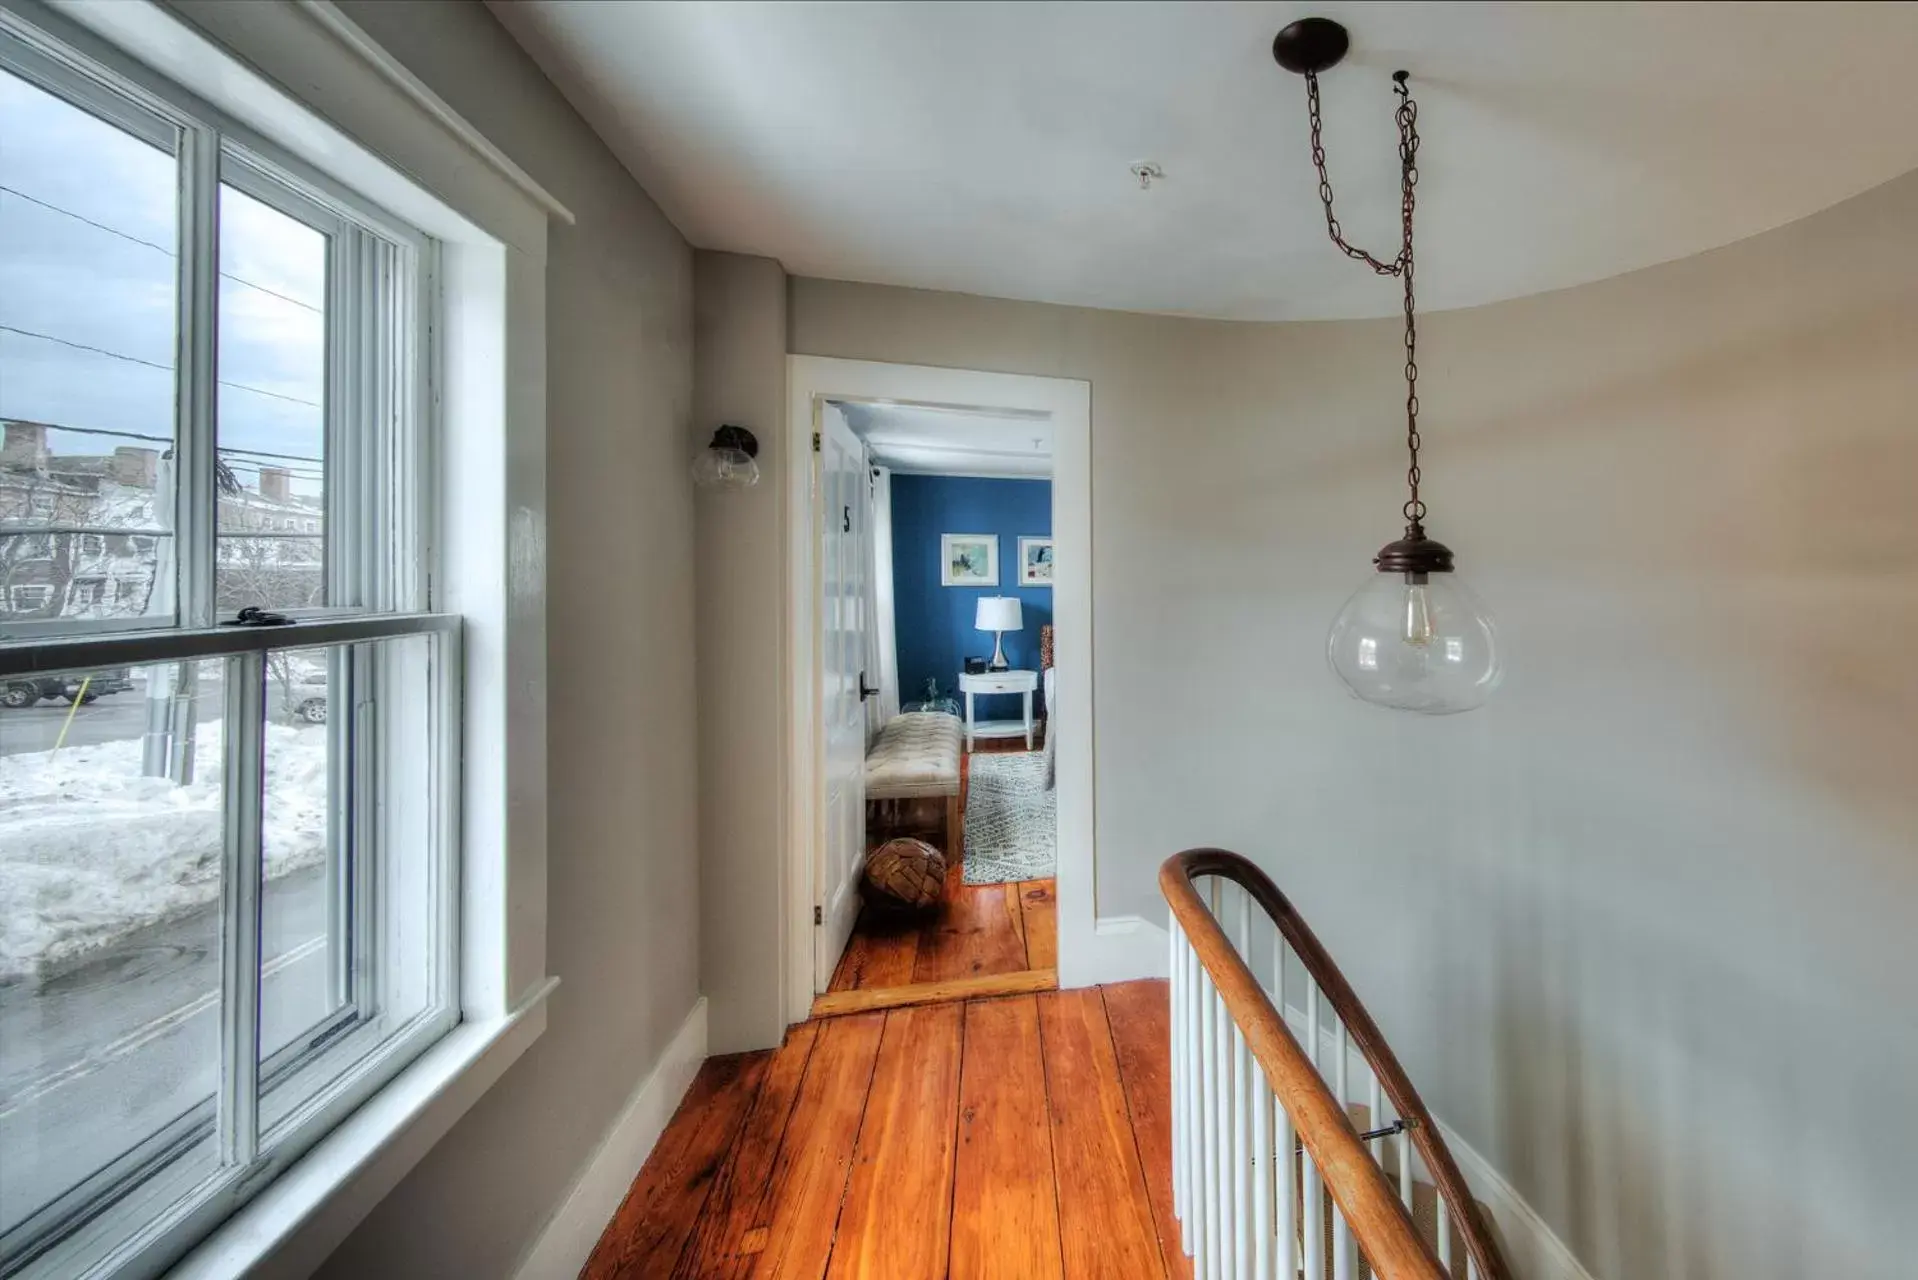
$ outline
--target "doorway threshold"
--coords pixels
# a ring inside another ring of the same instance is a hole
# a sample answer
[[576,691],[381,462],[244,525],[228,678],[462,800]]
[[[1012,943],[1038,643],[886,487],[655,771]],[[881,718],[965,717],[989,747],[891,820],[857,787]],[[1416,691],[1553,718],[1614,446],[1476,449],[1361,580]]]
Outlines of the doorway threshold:
[[1048,967],[930,982],[825,993],[815,997],[810,1016],[819,1019],[895,1008],[1057,990],[1057,968]]

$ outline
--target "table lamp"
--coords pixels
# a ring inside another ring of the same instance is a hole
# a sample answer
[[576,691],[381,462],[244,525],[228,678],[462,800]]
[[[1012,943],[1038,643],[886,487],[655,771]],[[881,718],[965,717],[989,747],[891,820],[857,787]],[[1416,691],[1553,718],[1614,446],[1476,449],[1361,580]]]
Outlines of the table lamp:
[[978,599],[975,625],[976,629],[995,632],[995,651],[988,665],[988,671],[1005,671],[1010,667],[1003,651],[1003,634],[1008,631],[1020,631],[1023,627],[1021,602],[1015,597],[989,596]]

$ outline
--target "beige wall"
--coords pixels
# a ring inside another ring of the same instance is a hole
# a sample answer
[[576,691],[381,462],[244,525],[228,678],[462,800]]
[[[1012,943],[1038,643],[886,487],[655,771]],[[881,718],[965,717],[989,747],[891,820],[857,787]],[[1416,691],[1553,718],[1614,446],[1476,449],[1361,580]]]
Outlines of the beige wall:
[[681,237],[492,17],[477,4],[347,2],[345,12],[577,214],[578,226],[552,225],[548,276],[549,692],[549,969],[561,977],[546,1033],[334,1254],[322,1274],[337,1277],[507,1277],[696,1001],[698,976],[694,656],[694,503],[690,481],[693,255]]
[[1201,842],[1241,848],[1265,865],[1326,937],[1438,1114],[1463,1132],[1602,1278],[1910,1275],[1903,1225],[1918,1178],[1918,1021],[1912,1014],[1918,872],[1918,361],[1918,175],[1808,220],[1721,251],[1582,288],[1426,320],[1422,358],[1431,526],[1499,617],[1511,658],[1506,687],[1485,711],[1440,721],[1396,716],[1347,700],[1324,665],[1324,628],[1399,524],[1402,398],[1393,322],[1245,325],[1106,313],[816,280],[792,281],[791,350],[800,353],[1079,377],[1093,383],[1095,737],[1100,911],[1161,913],[1151,874],[1166,853]]
[[779,601],[783,590],[780,519],[786,443],[786,275],[771,259],[702,251],[695,257],[696,313],[694,431],[701,448],[719,423],[732,422],[751,427],[760,443],[761,482],[752,491],[702,491],[697,500],[697,606],[702,989],[709,999],[710,1041],[714,1054],[776,1046],[786,1026],[779,1000],[782,860],[779,851],[782,758]]

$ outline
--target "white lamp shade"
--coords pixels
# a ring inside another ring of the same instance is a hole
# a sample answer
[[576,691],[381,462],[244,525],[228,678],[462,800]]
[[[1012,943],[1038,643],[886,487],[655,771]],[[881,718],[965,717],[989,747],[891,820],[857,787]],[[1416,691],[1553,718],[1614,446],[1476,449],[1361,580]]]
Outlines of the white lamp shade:
[[1023,626],[1021,603],[1017,598],[1011,597],[988,596],[978,599],[975,626],[979,630],[996,632],[1021,630]]

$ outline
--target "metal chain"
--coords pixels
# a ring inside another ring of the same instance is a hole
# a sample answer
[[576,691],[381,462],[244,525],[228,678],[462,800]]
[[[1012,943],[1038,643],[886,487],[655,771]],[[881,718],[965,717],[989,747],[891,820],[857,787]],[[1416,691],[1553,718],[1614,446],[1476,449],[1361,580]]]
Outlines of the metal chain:
[[1306,72],[1312,158],[1319,178],[1319,192],[1331,241],[1349,257],[1368,264],[1377,274],[1401,278],[1403,289],[1405,365],[1409,498],[1402,509],[1409,524],[1419,527],[1427,511],[1420,497],[1421,468],[1418,461],[1421,439],[1418,427],[1418,378],[1413,239],[1418,146],[1417,105],[1410,97],[1406,72],[1399,71],[1393,77],[1400,102],[1394,117],[1398,127],[1401,165],[1402,237],[1400,252],[1388,263],[1346,240],[1335,212],[1322,138],[1322,112],[1317,73]]

